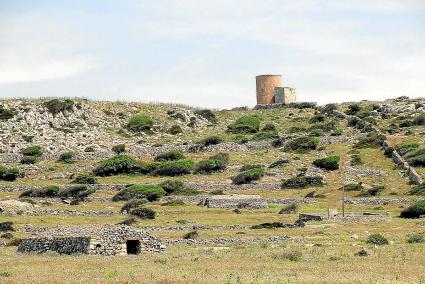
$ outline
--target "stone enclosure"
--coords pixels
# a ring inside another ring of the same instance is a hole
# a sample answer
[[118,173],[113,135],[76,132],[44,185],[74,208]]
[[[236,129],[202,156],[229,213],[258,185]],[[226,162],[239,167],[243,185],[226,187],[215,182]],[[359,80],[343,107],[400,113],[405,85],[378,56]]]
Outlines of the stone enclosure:
[[34,236],[30,238],[22,239],[18,247],[18,252],[25,253],[35,252],[40,253],[51,251],[63,254],[79,254],[102,255],[108,256],[113,255],[139,254],[143,252],[161,252],[165,250],[165,247],[159,238],[151,236],[147,232],[124,225],[95,225],[91,226],[78,226],[46,228],[36,229],[32,231]]

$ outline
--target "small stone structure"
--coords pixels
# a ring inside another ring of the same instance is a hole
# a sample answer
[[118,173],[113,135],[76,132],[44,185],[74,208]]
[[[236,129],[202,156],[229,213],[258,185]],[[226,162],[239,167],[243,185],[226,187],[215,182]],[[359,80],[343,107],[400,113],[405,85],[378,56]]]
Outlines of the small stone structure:
[[145,252],[161,252],[166,249],[159,238],[151,236],[146,232],[126,225],[93,225],[91,226],[75,226],[63,227],[59,226],[52,228],[42,228],[33,230],[34,237],[22,239],[18,247],[18,252],[25,253],[33,252],[42,253],[49,251],[53,251],[62,254],[79,254],[102,255],[115,255],[138,254]]
[[208,208],[231,208],[235,209],[237,208],[242,209],[240,208],[249,209],[257,209],[268,208],[266,200],[262,198],[258,195],[217,195],[213,196],[207,197],[204,203]]
[[256,77],[256,87],[257,105],[261,105],[280,104],[287,105],[296,102],[296,93],[294,88],[286,87],[282,87],[282,75],[260,75]]

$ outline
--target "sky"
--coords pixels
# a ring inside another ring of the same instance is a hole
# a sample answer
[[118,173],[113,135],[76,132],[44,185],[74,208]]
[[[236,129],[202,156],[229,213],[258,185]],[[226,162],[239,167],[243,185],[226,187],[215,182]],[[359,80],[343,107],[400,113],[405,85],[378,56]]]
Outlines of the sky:
[[138,0],[0,0],[0,98],[31,97],[83,97],[96,100],[179,103],[202,107],[221,108],[256,105],[255,76],[262,74],[282,74],[284,85],[296,88],[298,101],[312,101],[320,104],[368,99],[379,100],[401,96],[425,97],[425,0],[225,0]]

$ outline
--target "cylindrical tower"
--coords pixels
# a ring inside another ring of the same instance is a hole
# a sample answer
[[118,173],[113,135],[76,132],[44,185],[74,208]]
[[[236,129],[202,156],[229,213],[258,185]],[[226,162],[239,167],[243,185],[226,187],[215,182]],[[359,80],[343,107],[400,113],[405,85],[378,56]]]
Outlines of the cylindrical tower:
[[257,104],[272,104],[276,101],[274,100],[275,94],[275,87],[281,87],[282,85],[282,76],[280,75],[258,75],[260,76],[256,76],[256,88]]

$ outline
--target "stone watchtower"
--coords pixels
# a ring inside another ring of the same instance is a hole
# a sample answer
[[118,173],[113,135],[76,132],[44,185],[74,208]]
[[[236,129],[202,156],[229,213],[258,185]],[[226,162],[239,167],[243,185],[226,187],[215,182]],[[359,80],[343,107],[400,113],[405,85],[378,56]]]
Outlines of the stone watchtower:
[[256,77],[256,89],[257,103],[258,105],[279,104],[288,104],[296,102],[296,94],[294,88],[286,87],[282,87],[282,75],[260,75]]

